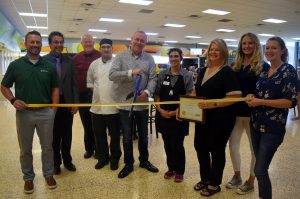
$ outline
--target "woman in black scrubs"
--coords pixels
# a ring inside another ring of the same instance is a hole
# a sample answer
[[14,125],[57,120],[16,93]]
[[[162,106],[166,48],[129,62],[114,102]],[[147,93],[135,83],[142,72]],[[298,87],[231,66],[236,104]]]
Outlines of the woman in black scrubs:
[[[164,179],[172,179],[175,175],[175,182],[182,182],[184,178],[185,164],[185,158],[184,139],[188,132],[190,123],[176,120],[176,112],[179,104],[165,104],[163,105],[156,105],[156,130],[161,133],[164,142],[164,146],[167,158],[167,162],[168,170],[164,175]],[[178,48],[173,48],[168,51],[170,66],[167,70],[161,71],[158,77],[158,81],[154,99],[156,102],[171,101],[178,101],[180,95],[188,95],[192,93],[193,89],[193,78],[191,73],[181,67],[180,63],[182,59],[182,51]]]
[[[223,172],[225,165],[225,147],[235,123],[235,115],[232,106],[233,102],[220,102],[216,103],[210,102],[203,102],[198,105],[205,110],[205,123],[202,124],[198,123],[195,126],[195,135],[194,144],[197,154],[200,167],[200,173],[201,181],[194,186],[195,191],[201,191],[201,195],[206,196],[210,196],[221,191],[220,185],[222,181]],[[236,79],[234,73],[228,65],[227,67],[228,55],[228,49],[225,42],[220,39],[215,39],[210,44],[208,50],[208,55],[207,66],[200,71],[195,87],[196,95],[203,97],[206,99],[217,99],[238,97],[242,96]]]

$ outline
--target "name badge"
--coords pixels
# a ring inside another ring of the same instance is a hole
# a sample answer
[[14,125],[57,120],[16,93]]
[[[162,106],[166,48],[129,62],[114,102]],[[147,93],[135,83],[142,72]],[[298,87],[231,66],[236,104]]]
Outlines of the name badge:
[[166,86],[170,85],[170,82],[166,81],[165,81],[164,80],[163,85],[168,85]]

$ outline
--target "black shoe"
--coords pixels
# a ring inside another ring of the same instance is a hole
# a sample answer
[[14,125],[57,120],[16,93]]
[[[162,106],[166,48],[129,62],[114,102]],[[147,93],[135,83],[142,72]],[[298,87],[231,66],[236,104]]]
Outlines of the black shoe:
[[144,168],[151,172],[155,173],[159,172],[159,169],[152,164],[148,161],[144,163],[140,163],[140,167],[143,168]]
[[87,159],[92,157],[94,153],[92,152],[88,152],[87,150],[84,154],[84,158]]
[[61,173],[61,169],[60,166],[55,166],[54,169],[54,173],[55,175],[59,175]]
[[100,161],[100,159],[95,166],[95,169],[100,169],[104,167],[104,166],[108,164],[108,161],[102,161],[104,160]]
[[118,177],[119,178],[123,178],[129,175],[133,170],[133,166],[131,165],[125,165],[125,167],[119,172]]
[[64,164],[64,166],[67,170],[72,171],[76,171],[76,168],[74,164],[72,163],[67,163],[69,164]]
[[117,161],[111,161],[110,164],[110,169],[113,170],[117,170],[119,167],[119,162]]

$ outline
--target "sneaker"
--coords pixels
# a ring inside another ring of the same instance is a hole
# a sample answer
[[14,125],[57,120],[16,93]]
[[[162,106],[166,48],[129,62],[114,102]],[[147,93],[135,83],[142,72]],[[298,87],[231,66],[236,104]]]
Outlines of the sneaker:
[[236,193],[242,195],[246,194],[250,192],[254,191],[254,186],[250,185],[250,184],[247,180],[244,184],[237,189]]
[[164,175],[165,180],[166,179],[170,179],[174,177],[175,176],[175,172],[173,171],[167,171]]
[[183,181],[184,180],[184,176],[182,175],[176,174],[175,177],[174,182],[179,183]]
[[230,181],[226,184],[226,188],[231,189],[238,188],[241,184],[242,186],[242,181],[241,177],[233,176],[231,180],[232,181]]
[[24,193],[29,194],[33,193],[34,191],[34,187],[33,180],[27,180],[26,182],[25,180],[24,189]]
[[55,189],[57,186],[57,184],[54,178],[52,177],[54,176],[48,176],[45,178],[48,188],[51,189]]

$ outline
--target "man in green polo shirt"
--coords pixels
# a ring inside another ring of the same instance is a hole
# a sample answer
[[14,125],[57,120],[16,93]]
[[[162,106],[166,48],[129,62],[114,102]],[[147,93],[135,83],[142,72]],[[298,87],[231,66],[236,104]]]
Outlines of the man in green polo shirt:
[[[52,189],[56,188],[56,182],[53,176],[54,168],[52,142],[53,136],[52,131],[56,108],[27,108],[27,104],[41,104],[58,103],[59,99],[58,77],[54,65],[40,57],[40,53],[42,45],[42,39],[40,33],[36,31],[31,31],[26,34],[25,39],[25,44],[27,51],[27,55],[14,61],[9,65],[7,70],[1,83],[1,93],[9,100],[16,110],[16,121],[18,138],[20,150],[20,161],[23,174],[23,178],[25,182],[24,187],[24,192],[29,194],[34,192],[34,186],[33,182],[35,175],[33,168],[32,144],[35,129],[39,137],[42,151],[42,163],[43,175],[49,188]],[[15,87],[15,96],[10,88],[14,85]]]

